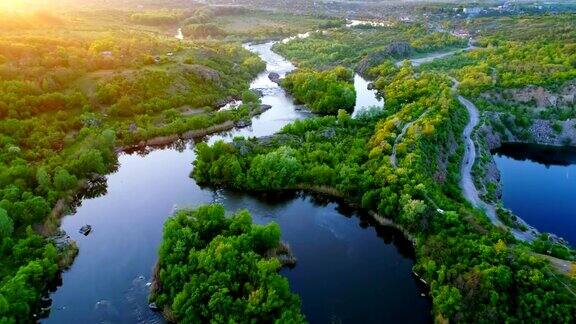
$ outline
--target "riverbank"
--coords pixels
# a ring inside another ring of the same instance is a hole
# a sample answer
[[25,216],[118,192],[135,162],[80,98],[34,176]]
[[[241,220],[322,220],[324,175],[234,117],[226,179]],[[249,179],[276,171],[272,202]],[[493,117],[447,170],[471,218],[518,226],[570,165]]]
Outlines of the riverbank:
[[[286,188],[286,190],[302,190],[311,192],[319,194],[323,194],[340,200],[349,206],[356,209],[360,210],[364,210],[363,208],[356,203],[347,198],[345,194],[339,191],[335,188],[327,186],[312,186],[303,184],[299,184],[293,188]],[[414,246],[418,243],[415,237],[403,227],[392,220],[388,218],[381,216],[377,212],[369,210],[365,210],[377,223],[384,226],[389,226],[394,228],[402,232],[406,239],[410,241]]]
[[[314,194],[318,194],[326,196],[356,210],[363,211],[370,215],[372,219],[378,223],[379,225],[391,227],[401,232],[404,236],[404,238],[411,242],[414,247],[417,243],[417,239],[403,227],[390,219],[380,215],[376,212],[371,210],[367,210],[361,207],[358,203],[351,200],[342,192],[333,187],[322,185],[315,185],[299,184],[292,187],[286,187],[275,191],[280,192],[301,191]],[[256,191],[252,193],[263,193],[269,191]]]
[[[133,145],[120,146],[115,149],[116,154],[125,153],[131,153],[149,148],[158,148],[165,147],[180,141],[199,139],[213,134],[228,131],[237,128],[246,127],[250,125],[245,123],[240,125],[238,121],[233,121],[229,120],[206,128],[187,131],[183,133],[166,136],[160,136],[141,141]],[[49,236],[53,234],[57,231],[59,224],[57,220],[61,218],[68,210],[70,206],[82,192],[90,188],[92,183],[99,180],[102,180],[105,175],[100,175],[94,174],[91,179],[84,179],[79,182],[77,188],[71,190],[68,196],[59,199],[56,203],[47,219],[42,225],[37,227],[39,233],[45,236]],[[269,105],[262,104],[255,110],[251,111],[249,118],[260,115],[272,107]]]
[[[159,136],[138,142],[138,144],[122,146],[116,149],[117,153],[124,152],[131,152],[144,149],[147,147],[163,147],[174,143],[180,140],[184,140],[198,139],[210,135],[227,131],[236,128],[241,128],[249,126],[252,122],[247,122],[242,119],[238,120],[228,120],[222,123],[205,128],[187,131],[183,133],[164,136]],[[257,109],[251,110],[247,117],[249,119],[259,115],[260,115],[272,107],[270,105],[260,104]]]

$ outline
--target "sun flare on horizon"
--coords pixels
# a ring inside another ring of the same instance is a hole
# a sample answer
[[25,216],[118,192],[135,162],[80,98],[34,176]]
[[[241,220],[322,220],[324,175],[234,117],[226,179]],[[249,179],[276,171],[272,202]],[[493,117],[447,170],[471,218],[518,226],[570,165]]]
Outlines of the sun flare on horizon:
[[60,5],[62,5],[64,1],[52,0],[0,0],[0,13],[4,14],[7,13],[24,13],[40,9],[45,9],[54,8]]

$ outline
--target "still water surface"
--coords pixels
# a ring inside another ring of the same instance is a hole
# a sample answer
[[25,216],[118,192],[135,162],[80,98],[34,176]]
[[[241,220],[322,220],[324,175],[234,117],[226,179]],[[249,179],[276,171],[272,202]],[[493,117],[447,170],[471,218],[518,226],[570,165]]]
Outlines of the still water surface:
[[554,233],[566,239],[573,247],[576,243],[576,150],[571,149],[531,145],[507,145],[494,152],[496,163],[501,173],[503,188],[503,201],[504,205],[540,231]]
[[[44,322],[51,323],[105,322],[110,323],[162,323],[163,319],[147,307],[148,282],[155,262],[165,220],[178,208],[191,207],[214,202],[222,203],[230,213],[240,209],[249,209],[257,223],[278,222],[282,230],[282,239],[290,244],[298,260],[295,269],[285,269],[281,272],[289,279],[292,289],[302,297],[302,308],[308,320],[314,323],[337,322],[430,322],[430,301],[423,296],[411,274],[413,256],[411,246],[398,231],[388,227],[372,226],[367,218],[334,202],[300,193],[285,194],[281,197],[256,197],[226,191],[201,188],[189,176],[195,156],[192,142],[152,151],[145,154],[120,154],[118,171],[107,176],[107,191],[99,197],[84,200],[75,213],[62,219],[62,227],[78,244],[80,251],[71,269],[62,274],[62,286],[51,295],[53,302],[51,314]],[[267,70],[256,78],[250,87],[263,90],[262,102],[273,107],[254,120],[251,127],[220,134],[207,139],[210,143],[220,139],[229,140],[234,136],[265,136],[275,133],[288,123],[309,116],[297,110],[292,101],[282,89],[268,79],[268,72],[277,72],[282,76],[294,69],[293,65],[271,51],[271,43],[246,47],[260,55],[267,63]],[[357,76],[354,84],[365,88],[357,90],[363,98],[362,105],[370,106],[379,103],[374,93],[366,89],[367,82]],[[78,233],[78,229],[85,224],[92,224],[93,232],[86,237]]]

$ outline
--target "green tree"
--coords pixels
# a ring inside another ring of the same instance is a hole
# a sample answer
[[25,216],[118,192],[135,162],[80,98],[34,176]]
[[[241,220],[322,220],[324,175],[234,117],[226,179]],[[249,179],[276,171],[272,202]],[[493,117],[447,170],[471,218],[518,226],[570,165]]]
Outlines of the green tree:
[[439,290],[438,294],[434,296],[435,304],[438,313],[443,315],[444,317],[451,318],[460,310],[461,301],[462,297],[459,290],[453,287],[449,286],[442,286]]
[[[7,211],[1,208],[0,209],[0,241],[1,243],[2,239],[10,237],[13,231],[14,227],[13,228],[14,225],[12,220],[8,215]],[[0,314],[2,314],[1,311]]]
[[36,181],[38,182],[38,186],[39,190],[45,193],[49,191],[52,186],[52,180],[50,176],[44,167],[40,167],[42,168],[38,168],[36,175]]
[[57,171],[54,177],[54,186],[57,190],[62,191],[66,191],[72,189],[76,187],[78,182],[76,176],[72,175],[65,169],[59,169],[61,170]]
[[315,113],[336,115],[340,109],[347,111],[352,111],[354,107],[356,98],[356,93],[352,83],[353,79],[353,74],[351,70],[341,67],[337,67],[333,69],[319,72],[310,70],[298,70],[288,75],[283,80],[282,85],[299,101],[305,103]]
[[258,156],[253,160],[247,174],[247,181],[249,185],[255,189],[264,188],[279,189],[292,186],[296,184],[302,171],[302,167],[299,161],[294,155],[294,151],[288,147],[282,147],[277,150],[264,155]]

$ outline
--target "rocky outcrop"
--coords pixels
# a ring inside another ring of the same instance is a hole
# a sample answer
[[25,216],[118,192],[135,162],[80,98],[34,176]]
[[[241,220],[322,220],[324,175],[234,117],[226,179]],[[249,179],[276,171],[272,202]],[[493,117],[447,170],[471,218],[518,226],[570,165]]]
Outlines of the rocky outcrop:
[[414,50],[410,44],[406,42],[395,42],[390,44],[383,50],[372,53],[363,58],[358,64],[356,69],[360,74],[364,74],[369,68],[378,64],[386,59],[391,58],[400,59],[409,57],[414,51]]
[[[514,119],[513,116],[497,112],[484,112],[486,122],[479,130],[485,138],[490,150],[500,147],[502,143],[529,143],[554,146],[576,145],[576,119],[570,119],[563,121],[557,121],[542,119],[534,119],[529,127],[525,129],[519,129],[513,130],[506,128],[503,129],[504,133],[494,130],[491,124],[497,124],[502,125],[501,120],[503,115],[508,117],[513,123]],[[517,134],[521,131],[526,131],[529,138],[520,138]]]
[[259,97],[263,97],[264,95],[263,90],[261,89],[251,89],[251,91]]
[[216,101],[215,106],[217,108],[221,108],[226,106],[226,105],[234,103],[238,99],[237,97],[229,96],[229,97]]
[[311,113],[311,111],[305,106],[307,105],[303,105],[301,104],[299,105],[295,105],[295,111]]
[[296,265],[297,260],[288,244],[284,242],[280,242],[278,246],[265,252],[264,256],[269,259],[274,258],[278,259],[283,267],[287,267],[291,268]]
[[396,42],[389,44],[386,48],[385,52],[390,56],[394,57],[395,58],[405,58],[412,54],[414,50],[410,44],[406,42]]
[[58,230],[56,233],[46,238],[49,242],[50,240],[58,250],[61,251],[65,250],[73,242],[70,236],[63,230]]
[[235,127],[240,128],[244,128],[252,125],[252,121],[249,119],[243,119],[236,121],[234,124]]
[[501,175],[490,151],[502,146],[502,141],[499,135],[494,132],[490,125],[483,124],[474,135],[474,139],[477,144],[479,156],[490,157],[487,159],[477,159],[473,169],[474,177],[474,182],[480,196],[486,201],[493,203],[499,201],[502,195]]
[[261,104],[258,109],[258,112],[255,114],[260,114],[272,108],[272,106],[270,105],[265,104]]
[[576,80],[571,80],[566,83],[556,91],[552,91],[541,86],[530,85],[522,88],[508,89],[501,92],[488,92],[481,94],[481,97],[493,103],[511,103],[532,105],[540,109],[547,108],[570,107],[576,105]]
[[275,72],[271,72],[270,74],[269,72],[268,78],[273,82],[279,84],[280,82],[280,76],[279,74]]
[[496,133],[493,129],[492,126],[484,123],[480,127],[477,132],[477,136],[478,134],[484,141],[487,145],[488,150],[493,150],[501,146],[502,142],[501,135]]
[[552,145],[562,145],[565,143],[562,141],[568,141],[573,142],[573,132],[565,132],[570,130],[570,129],[574,130],[573,123],[570,123],[570,121],[558,122],[556,124],[561,129],[558,131],[553,129],[553,123],[548,120],[535,120],[531,126],[530,126],[529,130],[534,142],[543,144]]

